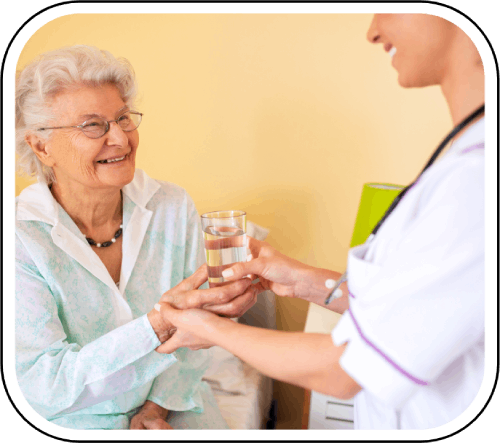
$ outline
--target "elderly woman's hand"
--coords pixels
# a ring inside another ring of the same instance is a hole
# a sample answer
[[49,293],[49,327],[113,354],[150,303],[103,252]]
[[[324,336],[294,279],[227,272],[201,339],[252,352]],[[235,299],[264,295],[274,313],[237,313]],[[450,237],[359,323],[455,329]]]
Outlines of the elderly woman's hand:
[[[256,299],[259,289],[253,285],[249,278],[244,278],[219,287],[204,289],[198,289],[208,278],[207,264],[200,267],[196,272],[163,294],[160,300],[161,303],[168,303],[177,309],[187,309],[200,308],[225,317],[239,317],[255,304]],[[148,313],[148,318],[159,340],[163,343],[172,337],[177,329],[154,309]],[[197,345],[188,343],[190,338],[186,335],[178,334],[175,340],[179,346],[191,347],[195,349]],[[210,345],[199,345],[197,349],[208,347]],[[186,344],[181,346],[181,341]]]
[[147,400],[137,414],[133,416],[130,422],[130,429],[174,429],[166,421],[167,416],[169,411],[153,402]]
[[223,286],[205,289],[197,289],[208,280],[208,269],[205,263],[192,275],[162,295],[160,302],[168,303],[177,309],[190,309],[197,308],[204,309],[225,317],[238,317],[242,315],[251,307],[255,304],[258,288],[252,286],[250,278],[243,278]]

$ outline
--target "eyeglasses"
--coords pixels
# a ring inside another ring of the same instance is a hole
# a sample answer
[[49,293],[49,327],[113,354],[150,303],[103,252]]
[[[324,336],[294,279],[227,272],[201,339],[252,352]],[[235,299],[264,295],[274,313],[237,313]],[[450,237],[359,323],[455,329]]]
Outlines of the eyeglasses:
[[108,121],[102,118],[96,117],[86,121],[80,125],[71,126],[53,127],[39,128],[38,130],[40,131],[52,129],[79,128],[88,138],[96,139],[105,135],[109,131],[111,122],[116,122],[121,129],[125,132],[130,132],[136,129],[141,123],[143,114],[135,111],[127,111],[122,114],[115,120]]

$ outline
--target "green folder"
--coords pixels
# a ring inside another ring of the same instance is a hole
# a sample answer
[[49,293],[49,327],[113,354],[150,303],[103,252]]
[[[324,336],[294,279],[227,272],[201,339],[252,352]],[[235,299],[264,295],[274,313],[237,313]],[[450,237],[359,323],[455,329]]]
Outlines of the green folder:
[[363,188],[350,246],[353,247],[358,245],[364,243],[378,222],[382,217],[394,199],[402,190],[403,186],[391,184],[379,183],[365,183]]

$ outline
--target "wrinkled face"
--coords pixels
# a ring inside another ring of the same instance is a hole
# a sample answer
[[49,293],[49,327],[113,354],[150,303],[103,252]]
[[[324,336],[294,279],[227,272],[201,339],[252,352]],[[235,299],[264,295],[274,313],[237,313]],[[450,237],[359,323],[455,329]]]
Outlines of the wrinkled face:
[[425,14],[375,14],[367,35],[368,40],[373,43],[381,43],[383,47],[392,57],[392,66],[399,72],[398,81],[402,87],[419,87],[440,84],[445,76],[449,60],[452,55],[451,46],[457,27],[443,18]]
[[[114,121],[105,135],[96,139],[89,138],[78,128],[54,129],[46,144],[47,157],[45,163],[52,167],[57,181],[58,186],[73,185],[77,184],[96,189],[109,188],[121,188],[133,180],[135,169],[135,158],[139,140],[138,131],[124,132]],[[82,86],[77,89],[63,92],[54,97],[51,108],[55,118],[48,127],[79,125],[95,117],[100,117],[106,120],[115,120],[128,108],[121,98],[118,89],[112,85],[105,85],[98,87]],[[106,164],[106,160],[117,160]]]

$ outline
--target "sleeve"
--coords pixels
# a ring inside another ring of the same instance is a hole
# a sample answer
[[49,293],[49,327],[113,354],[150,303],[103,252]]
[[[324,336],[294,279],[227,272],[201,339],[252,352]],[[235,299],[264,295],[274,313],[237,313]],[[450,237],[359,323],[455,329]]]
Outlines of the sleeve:
[[206,260],[204,251],[204,247],[201,224],[200,218],[193,201],[186,193],[187,203],[187,214],[186,233],[185,256],[184,278],[186,278],[193,274]]
[[36,411],[45,418],[49,418],[79,410],[115,397],[151,381],[177,360],[173,355],[165,356],[152,351],[160,344],[146,316],[140,317],[104,335],[98,339],[84,346],[69,342],[63,324],[58,315],[58,307],[47,284],[35,267],[16,259],[16,369],[19,385],[27,400]]
[[158,376],[155,380],[148,396],[149,400],[171,411],[184,411],[203,412],[203,402],[200,394],[201,380],[204,373],[208,366],[209,361],[207,350],[192,351],[186,348],[181,348],[174,352],[177,358],[177,363]]
[[[200,383],[203,375],[208,366],[209,361],[208,352],[204,350],[192,351],[186,348],[181,348],[174,353],[178,360],[178,363],[159,375],[155,380],[148,396],[149,400],[169,410],[182,411],[191,410],[198,412],[203,412],[203,404],[200,394]],[[191,198],[186,193],[186,211],[185,256],[183,277],[186,278],[193,274],[205,261],[200,218]],[[206,287],[205,283],[201,288]]]
[[[414,213],[408,212],[413,218],[404,232],[404,238],[393,252],[385,258],[383,265],[364,265],[358,268],[352,253],[349,258],[349,269],[353,266],[354,274],[349,270],[350,307],[331,334],[336,345],[349,342],[339,364],[364,388],[389,406],[398,409],[423,386],[430,385],[454,362],[484,337],[484,175],[482,162],[470,161],[428,186],[421,192],[420,201],[427,201]],[[362,269],[362,279],[368,279],[368,284],[358,284],[355,273]]]

